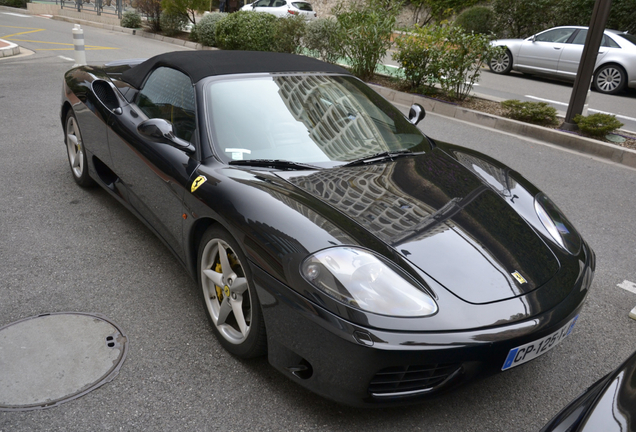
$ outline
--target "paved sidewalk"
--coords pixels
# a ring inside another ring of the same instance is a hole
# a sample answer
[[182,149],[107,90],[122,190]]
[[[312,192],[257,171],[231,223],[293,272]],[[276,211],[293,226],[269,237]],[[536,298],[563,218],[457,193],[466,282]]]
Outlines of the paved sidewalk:
[[[580,136],[574,133],[565,132],[513,120],[460,107],[454,104],[418,95],[400,92],[376,85],[370,84],[375,90],[389,100],[395,103],[409,106],[414,103],[419,103],[429,112],[488,127],[505,132],[542,141],[594,157],[604,159],[636,169],[636,151],[616,145],[610,144]],[[140,30],[135,30],[114,25],[73,18],[68,16],[55,16],[51,18],[85,26],[90,26],[128,33],[132,36],[151,38],[193,49],[217,49],[205,47],[200,44],[180,39],[172,38]],[[31,13],[30,11],[0,6],[0,10],[17,11],[21,13]]]

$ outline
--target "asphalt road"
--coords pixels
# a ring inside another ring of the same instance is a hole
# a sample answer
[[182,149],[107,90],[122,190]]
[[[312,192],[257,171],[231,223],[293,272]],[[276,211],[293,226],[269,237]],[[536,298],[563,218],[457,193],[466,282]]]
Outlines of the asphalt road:
[[[26,317],[49,312],[77,311],[102,314],[119,325],[129,338],[129,354],[117,377],[111,382],[78,399],[50,409],[24,412],[0,412],[0,431],[173,431],[243,430],[494,431],[535,431],[576,395],[627,357],[636,347],[636,323],[627,316],[636,303],[635,295],[616,286],[625,280],[636,281],[636,213],[636,170],[558,149],[547,144],[524,139],[431,114],[421,124],[424,131],[435,138],[460,143],[500,159],[537,184],[557,202],[597,252],[598,268],[589,299],[572,334],[561,345],[530,363],[463,388],[425,404],[397,409],[365,410],[347,408],[315,396],[280,375],[263,359],[240,361],[227,354],[214,339],[198,297],[196,285],[157,238],[103,190],[81,190],[71,179],[58,112],[62,75],[72,64],[70,49],[72,25],[36,17],[24,18],[0,13],[0,38],[26,29],[41,30],[19,36],[21,45],[36,52],[32,55],[0,61],[0,327]],[[103,48],[86,51],[89,64],[124,58],[144,57],[178,48],[153,40],[85,27],[86,44]]]
[[[515,71],[508,75],[497,75],[485,69],[480,77],[478,85],[474,88],[474,92],[504,99],[517,99],[525,101],[546,102],[553,106],[559,111],[566,113],[573,87],[571,83],[540,77],[524,75]],[[627,89],[622,93],[615,95],[607,95],[594,91],[590,93],[588,103],[589,103],[588,114],[592,114],[596,112],[604,112],[613,114],[625,125],[624,129],[636,132],[636,89]]]

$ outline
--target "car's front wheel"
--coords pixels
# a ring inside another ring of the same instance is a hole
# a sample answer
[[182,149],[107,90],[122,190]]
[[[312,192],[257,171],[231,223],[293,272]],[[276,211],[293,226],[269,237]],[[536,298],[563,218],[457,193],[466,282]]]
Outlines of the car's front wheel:
[[501,55],[491,58],[489,62],[489,67],[492,72],[498,74],[507,74],[511,71],[512,67],[512,56],[509,50],[507,48]]
[[88,163],[85,149],[77,119],[72,110],[67,113],[65,124],[65,139],[67,150],[68,159],[73,177],[77,184],[83,187],[92,187],[95,183],[88,173]]
[[607,94],[616,94],[620,92],[624,89],[627,79],[626,73],[620,66],[611,64],[609,65],[605,65],[599,68],[597,72],[595,73],[593,83],[597,91]]
[[212,227],[203,235],[198,254],[198,267],[199,283],[203,298],[204,306],[216,337],[224,348],[234,355],[244,358],[255,357],[266,353],[266,338],[265,327],[260,304],[254,286],[251,271],[246,258],[231,235],[219,227]]

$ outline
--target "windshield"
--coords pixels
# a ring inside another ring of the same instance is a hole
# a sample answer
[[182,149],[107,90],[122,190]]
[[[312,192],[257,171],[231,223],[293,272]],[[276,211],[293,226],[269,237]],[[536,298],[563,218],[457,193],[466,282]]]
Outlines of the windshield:
[[296,75],[238,78],[210,81],[205,88],[205,104],[212,141],[225,161],[259,159],[284,160],[312,164],[336,161],[346,162],[381,152],[409,149],[415,151],[428,150],[428,141],[397,109],[363,83],[355,78],[346,76],[307,75]]

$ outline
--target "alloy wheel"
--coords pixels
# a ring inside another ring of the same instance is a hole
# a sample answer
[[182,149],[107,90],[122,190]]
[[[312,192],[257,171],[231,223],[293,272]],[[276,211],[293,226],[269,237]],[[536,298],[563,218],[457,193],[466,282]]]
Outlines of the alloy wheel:
[[252,319],[252,301],[247,279],[242,265],[237,255],[225,241],[216,238],[209,241],[206,245],[201,256],[201,281],[205,303],[213,323],[220,334],[224,339],[233,344],[239,344],[244,343],[250,332]]
[[77,122],[74,116],[70,115],[67,119],[66,130],[66,140],[68,156],[72,171],[76,179],[81,178],[84,172],[84,164],[83,145]]

